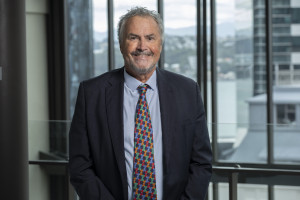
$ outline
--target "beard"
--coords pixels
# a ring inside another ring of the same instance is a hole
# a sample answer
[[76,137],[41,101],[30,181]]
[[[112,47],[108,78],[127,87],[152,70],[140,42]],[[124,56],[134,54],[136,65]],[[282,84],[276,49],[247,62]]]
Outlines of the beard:
[[147,74],[153,70],[155,68],[156,64],[150,66],[145,68],[140,68],[133,63],[132,62],[128,64],[130,65],[128,66],[130,69],[131,70],[136,74],[139,75],[143,75]]
[[[131,61],[128,66],[132,72],[133,71],[135,74],[139,75],[143,75],[147,74],[153,70],[156,66],[156,63],[147,67],[143,68],[139,67],[134,63]],[[141,52],[143,51],[135,51],[130,53],[134,56],[144,55],[149,56],[153,56],[153,53],[149,51]]]

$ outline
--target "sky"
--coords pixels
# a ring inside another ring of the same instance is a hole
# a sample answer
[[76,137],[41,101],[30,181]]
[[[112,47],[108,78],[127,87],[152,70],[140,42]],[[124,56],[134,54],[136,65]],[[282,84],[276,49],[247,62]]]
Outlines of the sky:
[[[196,25],[196,0],[164,0],[164,12],[165,28],[174,28],[194,26]],[[151,10],[157,10],[157,5],[156,7],[157,0],[114,0],[114,27],[116,27],[120,16],[133,6],[141,6],[146,7]],[[107,32],[107,0],[93,0],[94,20],[93,22],[94,30],[98,32]],[[229,22],[234,22],[234,0],[217,0],[216,4],[217,18],[217,24]]]

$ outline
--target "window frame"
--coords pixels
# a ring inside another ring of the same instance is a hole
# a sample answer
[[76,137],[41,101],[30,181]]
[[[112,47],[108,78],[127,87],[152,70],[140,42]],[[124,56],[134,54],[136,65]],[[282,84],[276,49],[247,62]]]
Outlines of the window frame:
[[[208,110],[208,86],[207,82],[208,68],[208,49],[210,49],[211,61],[210,66],[212,71],[210,79],[211,79],[212,96],[211,109],[212,113],[211,118],[212,125],[211,130],[211,141],[213,153],[213,163],[214,167],[236,167],[237,163],[220,160],[218,160],[218,132],[216,124],[218,124],[217,116],[217,69],[216,60],[217,56],[216,45],[216,0],[196,0],[197,12],[197,66],[197,81],[200,87],[205,110]],[[56,120],[61,119],[69,120],[71,117],[66,114],[69,106],[68,95],[68,68],[66,46],[67,48],[66,35],[68,34],[64,28],[67,15],[65,8],[66,0],[63,0],[56,10],[49,18],[49,24],[53,26],[54,22],[60,21],[54,16],[58,13],[58,18],[63,19],[58,27],[48,27],[48,37],[50,46],[49,53],[49,110],[54,112],[50,115],[50,119]],[[265,14],[265,24],[266,38],[255,38],[262,40],[265,45],[266,51],[265,61],[266,65],[264,73],[266,74],[266,88],[267,100],[266,104],[267,122],[267,152],[268,158],[267,163],[263,164],[259,163],[238,163],[238,167],[249,168],[264,169],[271,168],[275,170],[300,170],[299,165],[295,164],[276,164],[273,159],[274,149],[274,127],[269,124],[274,124],[273,110],[274,106],[273,99],[273,74],[272,27],[272,0],[265,0],[263,9]],[[113,70],[115,57],[114,50],[114,40],[113,19],[114,13],[112,0],[107,0],[108,45],[108,71]],[[157,0],[158,11],[163,17],[164,9],[163,0]],[[208,15],[208,5],[210,10],[210,37],[207,35],[208,29],[207,23]],[[159,67],[163,69],[164,63],[164,50],[162,50],[161,57],[159,61]],[[273,198],[273,187],[269,185],[269,199]],[[51,36],[55,30],[60,32],[53,39]],[[210,38],[210,48],[208,46],[208,38]],[[54,54],[56,50],[61,52],[58,54]],[[254,9],[260,6],[254,5]],[[61,91],[56,89],[61,87]],[[218,187],[214,185],[214,189]]]
[[[212,92],[211,95],[212,102],[211,103],[212,119],[210,120],[212,123],[211,141],[214,154],[213,165],[234,166],[237,164],[224,161],[219,161],[217,157],[218,152],[217,145],[217,137],[218,135],[216,125],[218,123],[217,118],[217,86],[216,82],[217,76],[217,67],[216,60],[217,56],[216,45],[216,0],[199,0],[195,1],[197,8],[197,29],[197,81],[200,87],[205,110],[208,110],[208,98],[207,94],[208,86],[207,82],[208,68],[209,63],[207,57],[208,49],[210,49],[211,61],[210,65],[212,72],[210,75]],[[264,57],[266,64],[266,68],[264,72],[266,75],[267,112],[267,124],[274,124],[273,115],[273,68],[272,33],[272,0],[264,0],[264,10],[266,14],[265,21],[265,26],[266,36],[264,40],[266,51],[266,56]],[[255,163],[251,164],[247,163],[238,163],[246,167],[254,167],[252,166],[262,167],[266,166],[279,169],[300,169],[297,166],[288,164],[286,165],[282,165],[274,164],[273,157],[273,127],[267,125],[268,145],[268,160],[267,164],[259,164]],[[108,71],[109,71],[114,69],[114,54],[113,43],[114,45],[113,20],[114,12],[113,5],[113,1],[107,0],[107,14],[108,32],[107,32],[109,44],[108,46],[109,50],[108,57],[109,62]],[[157,0],[157,9],[163,19],[164,5],[163,0]],[[210,37],[207,34],[208,6],[210,10]],[[164,61],[164,51],[163,49],[159,63],[159,67],[163,69]],[[50,91],[50,96],[58,93],[54,90]],[[64,87],[68,83],[60,82],[61,86]],[[68,103],[64,102],[65,109],[66,111]],[[208,47],[208,38],[210,38],[210,47]],[[69,99],[65,98],[62,101]]]

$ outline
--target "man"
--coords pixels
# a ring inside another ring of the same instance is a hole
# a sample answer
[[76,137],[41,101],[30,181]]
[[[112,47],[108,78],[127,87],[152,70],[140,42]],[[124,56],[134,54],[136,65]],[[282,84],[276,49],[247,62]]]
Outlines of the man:
[[203,200],[206,194],[211,175],[211,151],[204,111],[198,85],[192,80],[156,67],[162,49],[163,39],[163,28],[162,21],[158,13],[139,7],[132,9],[120,19],[118,30],[120,48],[123,55],[125,66],[81,83],[79,89],[75,111],[70,131],[70,173],[71,181],[81,200],[91,200],[156,199],[160,200],[195,199]]

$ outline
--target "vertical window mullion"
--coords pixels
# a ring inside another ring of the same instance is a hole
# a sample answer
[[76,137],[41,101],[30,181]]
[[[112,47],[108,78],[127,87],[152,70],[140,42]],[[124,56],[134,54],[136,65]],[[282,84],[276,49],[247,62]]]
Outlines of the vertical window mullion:
[[[164,14],[163,10],[164,12],[163,2],[164,4],[163,0],[157,0],[157,10],[159,14],[160,14],[162,19],[163,19],[163,24],[164,22]],[[158,62],[158,67],[160,68],[164,68],[164,48],[162,48],[162,49],[159,61]]]
[[208,112],[207,105],[207,29],[206,24],[207,26],[206,19],[207,21],[206,12],[206,0],[200,0],[202,1],[197,1],[197,81],[200,87],[202,95],[204,107],[206,111],[206,118],[207,116],[207,110]]
[[[267,89],[266,87],[267,95],[267,107],[266,105],[267,111],[267,139],[268,157],[267,161],[268,165],[270,165],[274,164],[274,147],[273,126],[273,122],[274,124],[273,117],[273,60],[272,55],[273,57],[272,48],[272,0],[265,0],[266,22],[265,20],[266,26],[266,77]],[[274,198],[274,186],[272,185],[268,185],[268,198],[269,200],[273,200]]]
[[212,137],[213,157],[213,162],[217,162],[218,160],[217,137],[218,139],[217,128],[217,70],[216,61],[217,57],[216,52],[216,11],[215,0],[211,0],[210,3],[211,23],[211,57],[210,61],[211,65],[211,89],[212,97],[211,95],[212,101]]
[[110,71],[114,69],[115,67],[115,62],[114,45],[114,30],[113,15],[114,17],[113,8],[113,0],[107,0],[107,8],[108,18],[107,16],[108,22],[108,70]]
[[266,87],[267,95],[267,127],[268,155],[268,164],[270,165],[274,163],[274,158],[273,127],[273,122],[274,124],[273,115],[273,73],[272,42],[272,4],[271,0],[266,0],[265,2],[266,16],[266,77],[267,89]]

